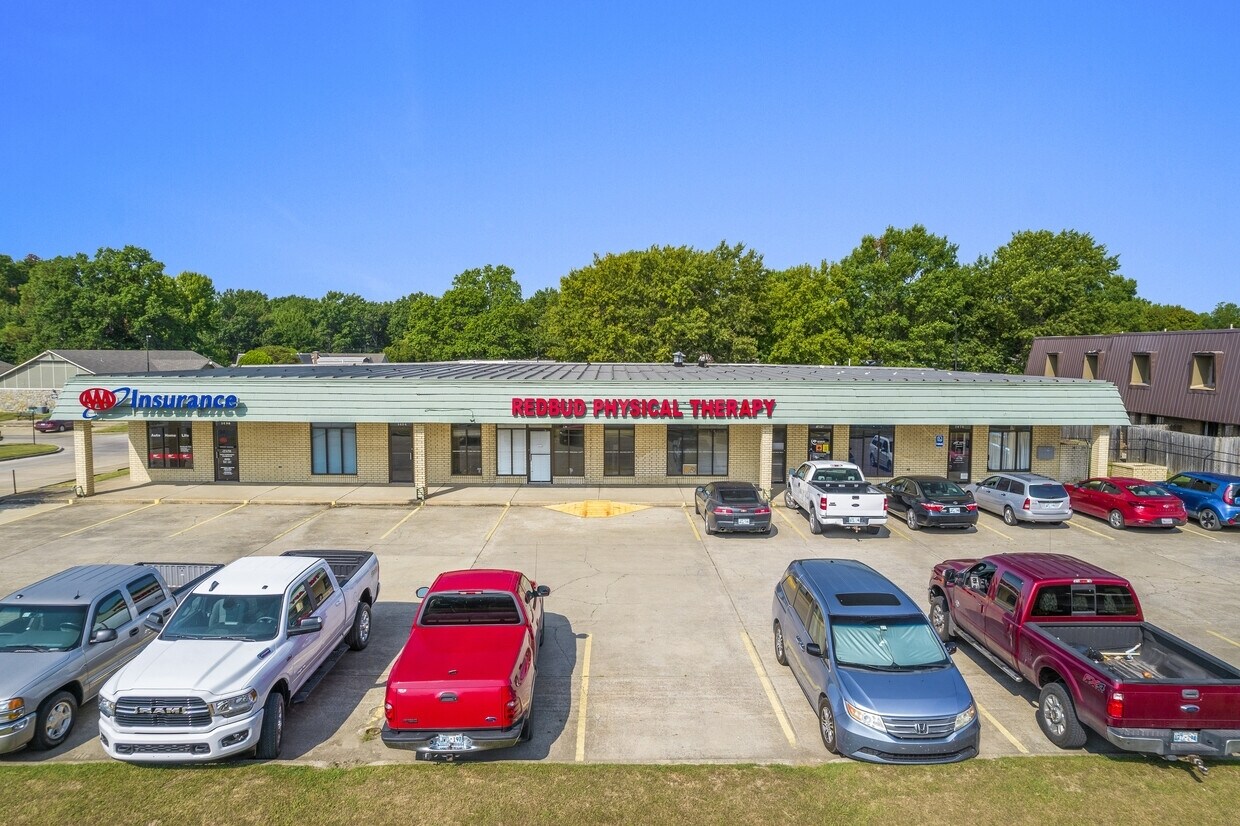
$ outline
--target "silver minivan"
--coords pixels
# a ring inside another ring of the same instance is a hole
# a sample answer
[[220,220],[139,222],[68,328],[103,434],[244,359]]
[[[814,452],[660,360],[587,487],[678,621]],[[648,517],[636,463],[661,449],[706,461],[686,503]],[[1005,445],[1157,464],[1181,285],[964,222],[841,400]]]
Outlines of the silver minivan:
[[1058,524],[1071,518],[1073,511],[1068,493],[1062,484],[1051,478],[1027,472],[1001,472],[990,476],[978,483],[964,486],[966,490],[972,492],[979,508],[1001,515],[1007,525],[1015,525],[1020,521]]

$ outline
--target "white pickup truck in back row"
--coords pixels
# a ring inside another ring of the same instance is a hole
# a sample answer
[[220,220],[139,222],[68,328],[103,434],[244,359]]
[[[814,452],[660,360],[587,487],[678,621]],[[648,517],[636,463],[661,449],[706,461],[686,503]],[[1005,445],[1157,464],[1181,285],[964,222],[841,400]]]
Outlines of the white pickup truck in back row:
[[887,497],[882,491],[866,482],[858,466],[852,463],[824,460],[813,460],[804,463],[790,473],[784,496],[787,507],[807,511],[811,534],[820,534],[827,524],[876,534],[887,521]]
[[371,607],[379,594],[378,560],[372,552],[315,550],[239,559],[202,580],[167,621],[155,614],[148,621],[160,630],[159,636],[106,682],[99,696],[101,745],[110,757],[135,762],[182,762],[214,760],[251,750],[260,760],[279,757],[287,706],[301,700],[345,651],[365,649],[371,634]]

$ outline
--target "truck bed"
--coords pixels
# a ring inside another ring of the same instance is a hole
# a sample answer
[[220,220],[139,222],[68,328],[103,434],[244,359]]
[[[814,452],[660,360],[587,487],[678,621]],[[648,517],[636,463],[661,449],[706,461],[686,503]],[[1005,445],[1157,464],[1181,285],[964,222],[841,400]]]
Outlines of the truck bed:
[[1190,682],[1240,682],[1240,670],[1147,623],[1027,623],[1025,627],[1035,629],[1113,676],[1118,681],[1133,683]]
[[140,562],[136,564],[153,568],[161,575],[174,597],[178,597],[182,594],[190,592],[203,580],[224,566],[220,564],[187,563]]
[[368,551],[313,549],[293,550],[284,552],[281,556],[288,556],[325,559],[338,582],[342,587],[349,582],[352,578],[375,554]]

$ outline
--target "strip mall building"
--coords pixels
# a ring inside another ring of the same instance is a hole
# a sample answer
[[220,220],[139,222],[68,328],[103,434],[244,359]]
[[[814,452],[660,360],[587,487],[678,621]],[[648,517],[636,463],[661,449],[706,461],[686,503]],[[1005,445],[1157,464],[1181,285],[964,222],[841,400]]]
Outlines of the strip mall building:
[[967,483],[996,470],[1030,470],[1063,479],[1106,473],[1109,426],[1128,422],[1118,389],[1109,382],[1039,376],[965,373],[909,368],[766,365],[583,364],[534,361],[272,366],[73,377],[66,385],[52,416],[74,420],[79,486],[93,493],[93,427],[128,422],[131,478],[136,482],[402,484],[433,492],[436,486],[527,484],[612,486],[696,484],[723,478],[753,480],[768,490],[807,457],[856,461],[874,479],[913,473],[939,474]]

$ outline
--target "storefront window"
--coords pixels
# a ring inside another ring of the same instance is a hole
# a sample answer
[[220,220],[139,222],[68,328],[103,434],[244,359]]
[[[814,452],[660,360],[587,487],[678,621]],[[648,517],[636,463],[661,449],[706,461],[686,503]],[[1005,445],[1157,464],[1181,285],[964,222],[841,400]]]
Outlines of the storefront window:
[[584,425],[560,425],[553,428],[553,475],[558,477],[563,476],[584,476],[585,469],[584,452]]
[[148,468],[180,468],[189,469],[193,467],[192,429],[191,423],[172,423],[162,424],[148,423]]
[[1025,427],[1010,427],[1002,429],[992,427],[989,431],[988,458],[988,471],[1030,471],[1032,428],[1026,425]]
[[604,476],[635,476],[635,430],[633,426],[619,426],[609,425],[604,428]]
[[728,431],[726,427],[669,426],[667,430],[667,476],[702,476],[711,475],[726,476],[728,472]]
[[504,476],[525,476],[527,472],[526,447],[526,429],[522,427],[506,427],[502,426],[497,429],[497,475]]
[[895,427],[891,425],[859,425],[850,427],[849,436],[849,461],[859,465],[864,476],[894,476]]
[[353,475],[357,474],[356,451],[356,427],[351,424],[313,424],[311,438],[312,456],[312,474]]
[[480,424],[453,424],[451,432],[452,455],[451,460],[451,471],[453,475],[469,475],[478,476],[482,475],[482,441]]
[[832,460],[833,427],[828,425],[810,425],[808,432],[808,460]]

